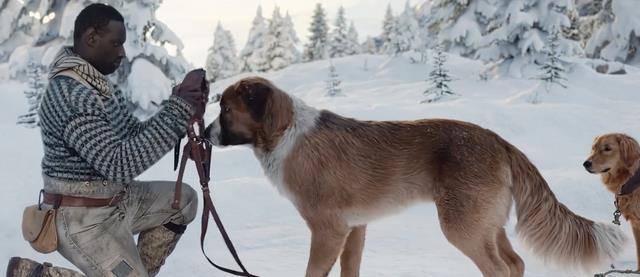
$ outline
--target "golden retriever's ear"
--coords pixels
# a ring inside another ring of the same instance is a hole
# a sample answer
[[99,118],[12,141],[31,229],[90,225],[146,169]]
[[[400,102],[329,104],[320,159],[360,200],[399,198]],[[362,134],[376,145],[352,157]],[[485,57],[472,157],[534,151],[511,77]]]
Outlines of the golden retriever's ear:
[[622,136],[618,136],[618,141],[620,149],[621,158],[626,167],[631,167],[640,157],[640,146],[636,140],[630,137],[625,135],[620,135]]

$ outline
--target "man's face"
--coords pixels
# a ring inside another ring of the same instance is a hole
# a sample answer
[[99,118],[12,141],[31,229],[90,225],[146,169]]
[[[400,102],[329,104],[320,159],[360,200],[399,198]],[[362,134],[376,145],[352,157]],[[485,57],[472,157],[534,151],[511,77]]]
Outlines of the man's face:
[[123,22],[111,20],[108,25],[95,31],[92,35],[90,32],[89,44],[89,48],[91,59],[89,62],[99,71],[106,76],[116,71],[125,55],[125,51],[123,45],[126,40],[126,30]]

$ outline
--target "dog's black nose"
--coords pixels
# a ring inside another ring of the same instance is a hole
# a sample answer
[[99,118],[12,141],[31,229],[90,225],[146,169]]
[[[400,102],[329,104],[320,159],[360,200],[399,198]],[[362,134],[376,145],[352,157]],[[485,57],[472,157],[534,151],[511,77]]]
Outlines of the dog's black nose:
[[591,161],[585,161],[583,164],[583,165],[586,169],[590,169],[592,165]]

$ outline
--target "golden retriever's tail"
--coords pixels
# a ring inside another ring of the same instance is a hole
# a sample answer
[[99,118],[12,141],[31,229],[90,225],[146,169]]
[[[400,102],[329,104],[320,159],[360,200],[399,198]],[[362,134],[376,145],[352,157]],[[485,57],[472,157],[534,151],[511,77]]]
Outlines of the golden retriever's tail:
[[621,230],[613,225],[595,222],[575,214],[564,205],[558,201],[546,182],[536,168],[523,153],[505,141],[507,151],[511,159],[512,185],[512,191],[516,205],[516,211],[518,220],[516,229],[527,245],[538,255],[547,261],[564,266],[574,267],[578,266],[586,270],[590,270],[604,263],[612,260],[619,254],[627,238]]

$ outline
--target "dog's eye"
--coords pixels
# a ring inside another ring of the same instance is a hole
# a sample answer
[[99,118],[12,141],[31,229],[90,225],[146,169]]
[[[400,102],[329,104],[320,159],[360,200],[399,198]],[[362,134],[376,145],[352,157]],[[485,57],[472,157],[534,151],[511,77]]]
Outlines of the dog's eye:
[[232,110],[228,107],[224,107],[224,109],[223,109],[225,113],[227,113],[231,111]]
[[604,149],[605,152],[608,152],[612,150],[610,147],[611,146],[605,146]]

